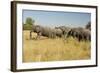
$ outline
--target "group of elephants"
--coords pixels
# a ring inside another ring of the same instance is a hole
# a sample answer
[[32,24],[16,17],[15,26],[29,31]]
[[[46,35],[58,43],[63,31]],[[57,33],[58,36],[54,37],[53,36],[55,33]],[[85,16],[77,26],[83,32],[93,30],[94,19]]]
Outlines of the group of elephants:
[[[36,40],[38,38],[40,38],[40,36],[44,36],[50,38],[58,38],[56,37],[62,38],[63,37],[67,39],[68,37],[72,36],[73,38],[77,38],[79,42],[80,41],[83,40],[88,41],[86,40],[91,41],[91,28],[90,30],[91,26],[91,25],[86,25],[86,26],[85,28],[79,27],[73,28],[64,26],[54,27],[56,28],[45,27],[38,25],[33,25],[32,30],[30,30],[30,39],[32,39],[32,32],[38,33],[37,34]],[[88,26],[90,26],[88,28],[86,27]]]

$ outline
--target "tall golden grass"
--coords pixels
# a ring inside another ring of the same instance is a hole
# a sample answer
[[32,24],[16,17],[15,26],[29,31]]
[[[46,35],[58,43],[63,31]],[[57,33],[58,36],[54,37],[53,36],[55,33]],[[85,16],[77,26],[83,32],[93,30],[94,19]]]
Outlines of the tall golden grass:
[[[77,39],[71,37],[66,39],[60,38],[52,39],[44,37],[41,37],[41,38],[37,40],[33,39],[35,40],[30,40],[29,35],[29,31],[24,30],[23,33],[23,62],[33,62],[48,61],[56,61],[71,60],[77,60],[90,59],[91,57],[91,42],[89,41],[80,41],[82,42],[77,41]],[[34,33],[32,33],[34,39],[36,36],[36,34]]]

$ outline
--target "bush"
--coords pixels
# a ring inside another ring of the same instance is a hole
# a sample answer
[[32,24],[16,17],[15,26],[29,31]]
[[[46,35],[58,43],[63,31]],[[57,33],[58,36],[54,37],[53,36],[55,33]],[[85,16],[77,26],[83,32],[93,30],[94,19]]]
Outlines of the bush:
[[31,30],[32,29],[32,25],[27,24],[23,24],[23,30]]

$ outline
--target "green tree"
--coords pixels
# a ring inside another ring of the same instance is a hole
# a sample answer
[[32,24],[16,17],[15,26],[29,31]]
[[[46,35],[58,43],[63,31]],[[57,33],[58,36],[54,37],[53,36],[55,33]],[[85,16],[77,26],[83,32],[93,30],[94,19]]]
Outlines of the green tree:
[[85,27],[87,29],[91,30],[91,22],[88,22]]
[[30,17],[27,17],[25,23],[25,24],[30,25],[34,24],[35,21]]
[[33,25],[34,25],[35,21],[35,19],[34,21],[31,17],[27,17],[25,23],[23,23],[23,30],[31,30]]

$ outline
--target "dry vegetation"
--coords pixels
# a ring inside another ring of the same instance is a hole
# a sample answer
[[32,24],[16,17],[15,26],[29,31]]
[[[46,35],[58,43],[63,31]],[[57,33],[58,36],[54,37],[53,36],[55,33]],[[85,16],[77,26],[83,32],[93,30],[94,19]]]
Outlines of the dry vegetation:
[[[23,62],[32,62],[47,61],[54,61],[69,60],[79,60],[86,59],[90,59],[91,55],[91,47],[90,47],[91,45],[89,41],[85,42],[87,41],[83,41],[79,42],[75,39],[74,39],[71,37],[66,40],[65,40],[61,38],[52,39],[44,37],[41,37],[41,39],[35,40],[30,40],[29,37],[29,31],[24,30],[23,33]],[[33,34],[32,34],[34,38],[36,35],[34,32]]]

